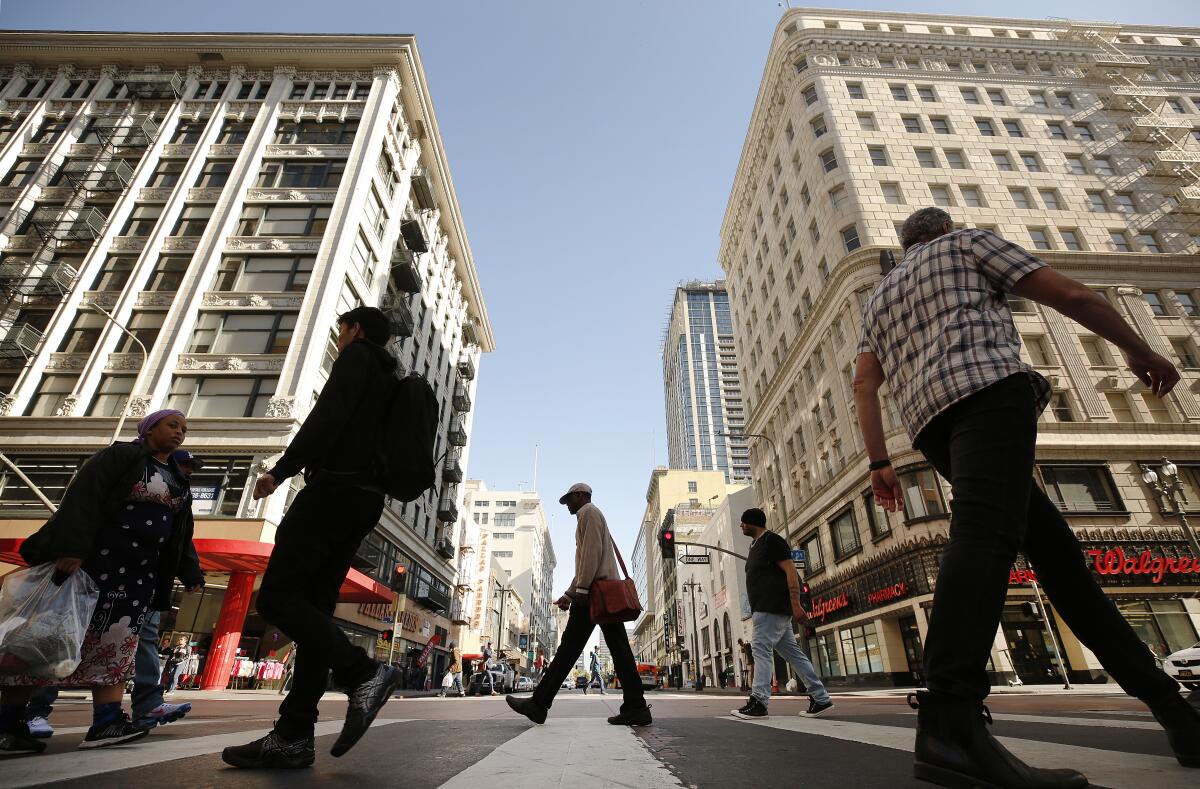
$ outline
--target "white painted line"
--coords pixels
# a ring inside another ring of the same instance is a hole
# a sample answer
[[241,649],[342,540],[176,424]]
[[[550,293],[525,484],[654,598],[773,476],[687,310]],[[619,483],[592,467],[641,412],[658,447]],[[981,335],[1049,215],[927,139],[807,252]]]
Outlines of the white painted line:
[[[181,726],[209,724],[218,725],[232,723],[255,723],[274,720],[270,718],[260,719],[243,719],[228,718],[224,719],[193,719],[179,720],[165,725],[174,729]],[[89,730],[89,726],[78,726],[74,727],[54,727],[54,736],[61,736],[79,734],[84,734]],[[156,726],[151,732],[151,736],[162,730],[163,726]]]
[[[44,785],[89,776],[170,762],[176,760],[217,753],[229,746],[244,744],[265,735],[270,730],[262,729],[224,734],[172,739],[148,737],[133,743],[86,751],[73,751],[57,754],[26,757],[4,761],[0,787],[23,787]],[[316,737],[340,732],[343,720],[316,723]],[[407,722],[407,719],[376,719],[371,727]]]
[[[1195,789],[1197,773],[1181,766],[1172,758],[1005,737],[998,737],[999,741],[1020,758],[1035,767],[1048,768],[1068,767],[1082,771],[1095,781],[1110,789],[1144,789],[1151,786],[1157,789]],[[737,723],[745,723],[911,752],[914,746],[915,730],[905,728],[827,719],[810,719],[797,716],[771,717],[764,721],[743,721],[730,717],[721,719]]]
[[617,787],[633,789],[676,789],[683,786],[651,753],[629,727],[609,725],[605,720],[592,718],[556,718],[552,715],[544,726],[535,726],[496,748],[493,752],[444,783],[440,789],[525,789],[532,786],[541,789],[595,789]]
[[[1155,722],[1124,720],[1108,718],[1087,718],[1001,713],[992,712],[991,717],[996,720],[1045,724],[1100,728],[1135,729],[1162,731],[1162,727]],[[915,716],[917,712],[901,712],[901,714]]]

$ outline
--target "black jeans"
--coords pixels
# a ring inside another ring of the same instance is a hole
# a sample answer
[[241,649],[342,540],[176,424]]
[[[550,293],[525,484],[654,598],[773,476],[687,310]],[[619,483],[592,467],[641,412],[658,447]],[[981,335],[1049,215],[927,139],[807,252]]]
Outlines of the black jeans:
[[361,648],[353,645],[331,618],[344,580],[359,544],[378,522],[383,506],[383,495],[343,484],[322,482],[308,485],[297,495],[282,520],[257,599],[257,609],[261,616],[298,644],[291,690],[281,704],[277,729],[287,738],[311,737],[318,714],[318,703],[327,686],[330,669],[337,685],[349,688],[369,678],[376,669],[375,661]]
[[[572,671],[590,636],[596,626],[591,619],[587,601],[573,603],[569,610],[568,622],[561,638],[558,650],[534,692],[533,699],[541,707],[549,709],[562,683]],[[623,623],[600,624],[604,639],[609,648],[621,685],[623,696],[622,713],[646,707],[643,689],[626,631]]]
[[950,538],[943,552],[923,660],[929,690],[982,700],[990,692],[986,666],[1007,594],[1009,573],[1019,550],[1024,552],[1059,615],[1080,641],[1094,653],[1110,676],[1128,693],[1144,701],[1178,693],[1177,684],[1158,668],[1151,654],[1100,587],[1086,565],[1080,544],[1059,511],[1033,479],[1037,412],[1034,392],[1026,374],[1016,374],[973,394],[940,413],[918,436],[914,444],[952,487]]

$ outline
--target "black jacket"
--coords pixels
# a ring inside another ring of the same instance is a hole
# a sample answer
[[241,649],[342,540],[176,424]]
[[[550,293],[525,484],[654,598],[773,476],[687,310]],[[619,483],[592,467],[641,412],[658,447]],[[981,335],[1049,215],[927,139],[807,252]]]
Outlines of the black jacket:
[[[92,455],[79,470],[65,492],[58,509],[38,531],[23,541],[18,551],[30,566],[56,561],[59,557],[76,557],[86,560],[93,552],[98,534],[102,529],[113,525],[127,495],[142,477],[150,450],[144,444],[119,442]],[[185,586],[203,585],[204,578],[192,540],[194,527],[188,490],[188,505],[175,515],[170,537],[161,550],[153,606],[154,610],[168,610],[174,578],[179,577]],[[172,459],[169,463],[181,480],[187,480]]]
[[282,457],[269,473],[278,483],[304,469],[309,473],[325,471],[352,476],[363,481],[369,480],[373,471],[374,451],[387,407],[388,379],[396,374],[397,362],[382,346],[361,339],[347,346],[336,359],[328,379],[316,403]]

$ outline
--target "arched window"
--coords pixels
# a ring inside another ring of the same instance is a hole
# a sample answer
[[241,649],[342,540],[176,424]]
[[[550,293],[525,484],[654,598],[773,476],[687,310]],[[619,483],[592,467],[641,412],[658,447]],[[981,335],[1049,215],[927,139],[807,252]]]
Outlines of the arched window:
[[728,612],[725,612],[723,618],[723,625],[725,641],[727,648],[731,649],[733,641],[731,633],[731,621]]

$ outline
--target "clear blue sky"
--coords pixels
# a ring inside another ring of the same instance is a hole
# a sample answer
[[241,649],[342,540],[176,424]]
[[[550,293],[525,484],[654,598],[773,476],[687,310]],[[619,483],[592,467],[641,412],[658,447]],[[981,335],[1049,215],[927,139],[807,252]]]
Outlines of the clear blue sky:
[[[718,231],[772,34],[782,10],[775,0],[708,1],[501,2],[323,0],[253,1],[2,0],[0,28],[154,31],[249,31],[352,33],[411,33],[417,37],[498,344],[481,365],[469,473],[495,488],[533,482],[534,444],[540,444],[539,486],[553,519],[560,591],[570,579],[573,560],[573,521],[556,497],[576,480],[589,481],[626,556],[631,552],[651,467],[666,460],[659,340],[676,283],[685,278],[717,278]],[[850,7],[1045,18],[1051,16],[1200,26],[1200,5],[1192,0],[1157,0],[1144,6],[1106,0],[1048,3],[1023,0],[998,4],[978,1],[934,4],[854,2]]]

